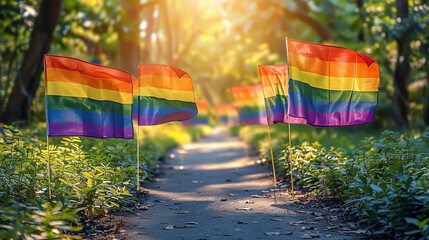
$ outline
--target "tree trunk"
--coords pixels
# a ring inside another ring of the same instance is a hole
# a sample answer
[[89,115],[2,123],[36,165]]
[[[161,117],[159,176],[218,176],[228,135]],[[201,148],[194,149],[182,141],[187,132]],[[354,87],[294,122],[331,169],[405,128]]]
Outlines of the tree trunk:
[[170,24],[170,19],[168,5],[168,0],[164,0],[164,1],[161,6],[163,11],[162,12],[164,16],[164,21],[166,34],[167,48],[166,54],[167,54],[166,58],[167,60],[167,64],[171,64],[173,60],[173,54],[172,37],[172,33]]
[[137,69],[140,59],[140,31],[139,27],[141,22],[140,11],[142,8],[139,0],[121,0],[121,6],[124,10],[126,14],[122,16],[122,19],[118,26],[118,35],[119,45],[120,61],[122,70],[126,71],[136,76],[138,75]]
[[34,27],[32,31],[28,50],[25,54],[24,58],[16,78],[4,112],[1,117],[2,122],[9,123],[18,121],[29,124],[31,107],[35,94],[40,82],[40,78],[43,68],[43,55],[49,51],[53,38],[53,32],[58,21],[62,2],[61,0],[56,1],[44,0],[41,3],[38,15],[35,20]]
[[[400,128],[408,128],[409,126],[408,118],[409,106],[409,97],[407,88],[409,83],[411,70],[410,65],[410,53],[411,51],[408,31],[405,31],[396,39],[398,47],[398,56],[395,68],[394,77],[394,85],[395,89],[393,101],[394,101],[394,117],[395,125]],[[409,14],[408,9],[408,4],[407,0],[396,0],[397,17],[400,22],[396,24],[403,24],[407,19]]]
[[149,6],[146,12],[147,12],[146,20],[147,22],[146,32],[145,41],[145,45],[142,51],[142,58],[141,62],[142,64],[146,64],[150,63],[151,59],[152,43],[152,34],[154,30],[154,11],[155,7],[153,6]]

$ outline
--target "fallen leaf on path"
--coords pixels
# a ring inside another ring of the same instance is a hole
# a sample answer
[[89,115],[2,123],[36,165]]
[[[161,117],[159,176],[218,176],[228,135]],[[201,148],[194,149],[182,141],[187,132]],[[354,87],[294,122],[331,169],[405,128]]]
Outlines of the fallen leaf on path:
[[223,198],[219,201],[227,201],[227,199],[225,198]]
[[327,238],[333,237],[331,236],[333,235],[329,234],[324,236]]
[[176,229],[176,226],[174,225],[169,225],[163,228],[165,230],[171,230]]
[[271,191],[265,190],[260,191],[263,193],[269,193]]
[[308,234],[304,234],[300,237],[303,239],[312,239],[313,237]]
[[250,200],[241,200],[237,202],[247,204],[252,204],[255,203],[250,201]]
[[270,189],[271,192],[275,192],[280,191],[280,189]]
[[[343,233],[356,234],[366,234],[367,232],[367,230],[359,229],[361,230],[350,231],[352,230],[346,231],[342,231]],[[340,230],[342,230],[341,228]]]
[[200,182],[196,180],[195,180],[191,182],[195,184],[198,183]]
[[329,226],[325,228],[325,230],[329,230],[338,228],[341,226],[337,225],[331,225],[333,226]]
[[275,236],[280,235],[280,232],[265,232],[265,235],[271,236]]
[[145,205],[140,205],[140,204],[135,207],[139,210],[149,210],[149,207]]
[[117,233],[123,225],[123,219],[121,219],[120,222],[115,229],[115,233]]
[[272,221],[278,221],[279,222],[284,220],[282,219],[269,219]]
[[187,214],[191,212],[189,211],[182,211],[180,212],[176,213],[178,214]]
[[154,200],[154,202],[160,203],[164,203],[166,201],[159,200],[155,199],[157,200]]
[[198,225],[198,222],[187,222],[184,224],[191,225]]
[[242,211],[250,211],[254,209],[250,207],[248,208],[236,208],[237,210]]
[[294,222],[289,222],[289,224],[295,226],[306,223],[305,221],[298,221]]
[[302,229],[305,230],[318,230],[312,226],[303,226]]
[[247,224],[247,222],[239,221],[237,221],[237,224]]
[[313,219],[317,221],[321,221],[326,220],[322,217],[317,217]]
[[316,233],[310,233],[310,236],[313,238],[320,238],[320,234]]
[[236,195],[231,193],[229,194],[227,195],[233,197]]
[[255,198],[261,198],[261,196],[259,195],[253,195],[250,197]]
[[231,182],[231,180],[230,179],[226,179],[226,182]]
[[182,228],[196,228],[196,225],[183,225],[185,226],[181,227]]

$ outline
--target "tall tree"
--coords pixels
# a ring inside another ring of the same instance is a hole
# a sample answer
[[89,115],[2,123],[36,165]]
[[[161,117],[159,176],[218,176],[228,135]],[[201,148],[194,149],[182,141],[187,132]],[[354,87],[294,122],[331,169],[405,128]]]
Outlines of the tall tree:
[[[393,102],[395,107],[394,114],[394,118],[396,126],[404,129],[409,127],[408,117],[409,107],[409,97],[407,88],[410,81],[411,74],[410,59],[411,48],[410,46],[409,31],[403,31],[399,33],[397,38],[396,38],[398,54],[395,68],[394,77],[394,85],[395,89]],[[399,26],[408,24],[407,23],[409,15],[409,6],[407,0],[396,0],[397,19],[397,23]],[[404,26],[405,30],[408,27]]]
[[5,110],[1,117],[1,121],[5,123],[10,123],[18,121],[27,122],[30,120],[30,109],[38,87],[40,82],[40,78],[43,68],[43,55],[49,51],[53,38],[53,32],[57,24],[59,18],[62,1],[60,0],[55,1],[43,0],[40,6],[39,11],[34,23],[34,27],[32,31],[29,47],[24,56],[24,58],[15,79],[11,94],[9,96]]
[[149,6],[146,11],[146,21],[147,25],[145,33],[145,43],[144,47],[142,51],[141,62],[142,64],[146,64],[150,63],[151,58],[152,44],[152,35],[154,31],[154,13],[155,7],[153,6]]
[[139,27],[141,22],[140,12],[142,8],[139,0],[121,0],[121,6],[124,11],[120,21],[117,26],[119,45],[120,61],[122,69],[133,74],[137,77],[137,66],[140,60],[140,31]]

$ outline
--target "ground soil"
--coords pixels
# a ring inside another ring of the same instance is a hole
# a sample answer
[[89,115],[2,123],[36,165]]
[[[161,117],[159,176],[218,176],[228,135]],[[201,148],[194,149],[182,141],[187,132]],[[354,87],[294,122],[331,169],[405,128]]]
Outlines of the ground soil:
[[127,203],[118,211],[86,223],[85,231],[87,239],[196,239],[313,239],[370,239],[354,217],[348,215],[337,201],[328,199],[320,200],[310,200],[297,191],[295,195],[295,201],[292,200],[289,182],[281,182],[274,189],[271,165],[262,163],[257,156],[247,156],[246,145],[237,138],[229,137],[223,129],[215,129],[211,135],[197,141],[172,150],[158,169],[158,173],[149,184],[144,184],[139,195],[140,201]]

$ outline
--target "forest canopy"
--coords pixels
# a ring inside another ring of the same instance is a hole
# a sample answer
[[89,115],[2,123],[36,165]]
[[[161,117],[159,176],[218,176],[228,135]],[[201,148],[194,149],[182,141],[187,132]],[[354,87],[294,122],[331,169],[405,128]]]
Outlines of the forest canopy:
[[378,128],[390,127],[423,129],[429,122],[429,96],[428,89],[429,61],[429,10],[428,1],[422,0],[355,1],[319,0],[297,1],[259,0],[249,1],[227,0],[214,1],[204,0],[186,0],[180,1],[164,0],[142,1],[138,0],[44,1],[29,0],[21,1],[2,0],[0,18],[2,33],[0,49],[0,105],[1,121],[7,123],[18,121],[22,124],[44,121],[44,106],[43,55],[47,53],[74,57],[86,60],[98,58],[106,65],[119,68],[137,75],[137,64],[167,64],[184,69],[192,76],[196,90],[197,98],[208,102],[211,107],[233,101],[228,87],[259,83],[257,65],[270,64],[282,64],[286,63],[285,37],[304,41],[341,46],[370,56],[380,64],[381,72],[379,103],[373,125]]

